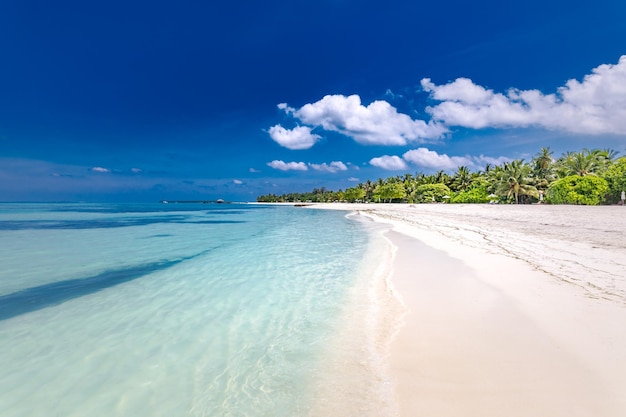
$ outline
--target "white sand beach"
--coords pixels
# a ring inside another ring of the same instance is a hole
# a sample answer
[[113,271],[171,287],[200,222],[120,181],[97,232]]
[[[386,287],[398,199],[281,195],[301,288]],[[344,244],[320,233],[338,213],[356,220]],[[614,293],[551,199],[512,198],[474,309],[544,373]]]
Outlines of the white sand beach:
[[396,248],[390,279],[405,309],[402,326],[390,344],[388,366],[401,416],[471,417],[560,416],[623,416],[626,409],[626,207],[455,205],[315,204],[319,208],[359,211],[378,221],[392,223],[393,229],[385,234]]

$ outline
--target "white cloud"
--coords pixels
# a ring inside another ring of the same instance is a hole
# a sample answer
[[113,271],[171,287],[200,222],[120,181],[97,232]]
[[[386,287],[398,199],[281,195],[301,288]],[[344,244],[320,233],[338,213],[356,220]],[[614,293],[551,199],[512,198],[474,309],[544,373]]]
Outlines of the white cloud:
[[359,178],[354,177],[350,177],[349,176],[348,181],[353,182],[358,182],[360,181]]
[[459,101],[470,104],[480,104],[492,98],[493,92],[475,84],[470,79],[464,78],[459,78],[453,82],[442,86],[437,86],[431,82],[429,78],[421,79],[421,84],[425,91],[431,92],[432,97],[439,101]]
[[106,168],[100,167],[94,167],[90,169],[94,172],[105,173],[110,173],[111,171],[111,170]]
[[286,171],[292,170],[301,171],[307,171],[309,167],[317,171],[327,172],[332,173],[336,173],[340,171],[345,171],[349,169],[343,162],[339,161],[333,161],[330,163],[324,163],[320,164],[299,162],[285,162],[281,160],[275,160],[266,164],[275,169]]
[[454,170],[460,166],[465,166],[476,169],[484,167],[488,163],[494,165],[499,165],[512,159],[503,156],[495,158],[482,155],[478,156],[449,156],[446,154],[441,154],[423,147],[408,151],[401,156],[403,157],[385,155],[371,160],[369,164],[388,170],[407,170],[409,163],[418,167],[430,170],[439,170],[450,171]]
[[235,180],[234,178],[233,183],[239,185],[243,184],[243,181],[236,179]]
[[291,113],[295,111],[295,109],[287,105],[289,104],[285,103],[281,103],[276,106],[279,108],[279,109],[284,111],[287,113]]
[[348,169],[347,167],[343,162],[339,161],[334,161],[329,164],[324,163],[322,164],[317,164],[309,163],[308,165],[315,170],[328,172],[335,173],[339,171],[345,171]]
[[512,161],[512,159],[507,157],[501,156],[496,158],[492,157],[485,156],[481,154],[480,156],[473,156],[472,159],[474,162],[474,166],[484,167],[487,163],[495,166],[498,165],[502,165],[503,163]]
[[545,94],[537,90],[525,90],[511,89],[505,93],[498,93],[475,84],[470,79],[460,78],[446,85],[437,86],[428,79],[423,79],[421,83],[424,90],[431,93],[431,98],[442,102],[426,109],[434,120],[450,126],[460,126],[478,129],[488,127],[528,127],[532,126],[581,134],[611,134],[626,135],[626,54],[615,64],[605,64],[593,69],[591,74],[586,75],[581,82],[574,79],[568,81],[553,94]]
[[250,169],[249,167],[249,172],[252,173],[258,173],[262,171],[256,169],[252,167]]
[[140,173],[143,171],[139,168],[131,168],[131,172],[136,173]]
[[377,167],[382,168],[386,170],[404,170],[408,169],[406,162],[401,158],[397,156],[384,155],[384,156],[373,158],[370,160],[370,164]]
[[307,171],[308,169],[307,165],[303,162],[289,162],[287,163],[281,160],[275,160],[266,164],[272,168],[283,171],[295,170],[298,171]]
[[296,150],[309,149],[322,137],[312,133],[310,127],[306,126],[298,126],[293,129],[286,129],[280,125],[276,125],[271,127],[268,132],[271,138],[280,145],[289,149]]
[[473,161],[468,157],[463,157],[455,156],[451,157],[445,154],[439,154],[426,148],[417,148],[419,149],[410,150],[403,154],[403,159],[413,164],[423,168],[447,170],[455,169],[459,166],[473,166]]
[[[362,105],[360,97],[356,95],[347,96],[341,95],[327,95],[317,102],[304,105],[299,109],[290,108],[286,103],[281,103],[279,107],[305,124],[316,127],[320,126],[325,130],[337,132],[350,137],[361,144],[380,145],[405,145],[409,143],[422,143],[438,139],[447,132],[447,128],[436,122],[426,122],[422,120],[413,120],[410,116],[400,113],[386,101],[375,101],[366,106]],[[313,141],[309,147],[313,145]]]

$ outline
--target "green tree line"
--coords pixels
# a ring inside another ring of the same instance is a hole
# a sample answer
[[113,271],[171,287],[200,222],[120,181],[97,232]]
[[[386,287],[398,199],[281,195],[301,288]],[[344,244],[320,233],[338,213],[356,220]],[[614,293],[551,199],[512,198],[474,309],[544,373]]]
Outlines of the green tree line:
[[555,204],[580,204],[585,205],[614,204],[620,202],[622,191],[626,191],[626,157],[618,157],[618,152],[610,149],[584,149],[578,152],[567,152],[555,159],[549,147],[541,149],[528,163],[522,159],[505,162],[500,165],[487,164],[483,169],[472,172],[467,166],[461,166],[451,175],[443,171],[428,175],[422,173],[398,175],[374,181],[368,180],[348,189],[335,191],[319,188],[307,193],[270,194],[257,197],[257,202],[353,202],[464,203],[505,203],[526,204],[540,202]]

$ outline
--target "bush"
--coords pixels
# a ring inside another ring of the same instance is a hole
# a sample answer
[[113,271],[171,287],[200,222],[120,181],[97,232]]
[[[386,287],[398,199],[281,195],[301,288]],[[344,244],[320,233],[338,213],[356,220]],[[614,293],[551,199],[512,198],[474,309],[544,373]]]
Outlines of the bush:
[[374,198],[378,200],[387,201],[391,202],[394,200],[401,200],[406,198],[406,192],[404,187],[402,183],[386,183],[388,184],[378,185],[374,191]]
[[419,203],[443,202],[447,199],[443,198],[452,194],[451,190],[444,184],[438,183],[436,184],[428,184],[422,185],[417,187],[415,191],[415,201]]
[[626,156],[618,159],[615,163],[608,168],[604,175],[604,177],[608,184],[609,188],[607,199],[609,203],[617,203],[621,198],[621,192],[626,190]]
[[455,194],[450,200],[451,203],[487,203],[491,200],[485,187],[477,187]]
[[600,177],[592,175],[582,176],[574,175],[562,178],[552,183],[548,188],[546,194],[546,201],[553,204],[597,205],[604,200],[609,189],[607,181]]

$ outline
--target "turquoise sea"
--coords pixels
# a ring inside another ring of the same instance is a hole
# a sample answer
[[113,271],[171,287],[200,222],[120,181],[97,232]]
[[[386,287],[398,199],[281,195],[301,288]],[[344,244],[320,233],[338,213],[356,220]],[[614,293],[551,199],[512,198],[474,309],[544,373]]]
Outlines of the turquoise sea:
[[384,367],[384,329],[390,325],[386,312],[385,266],[390,252],[377,224],[344,212],[249,204],[0,204],[0,417],[133,416],[368,416],[393,414],[393,403]]

